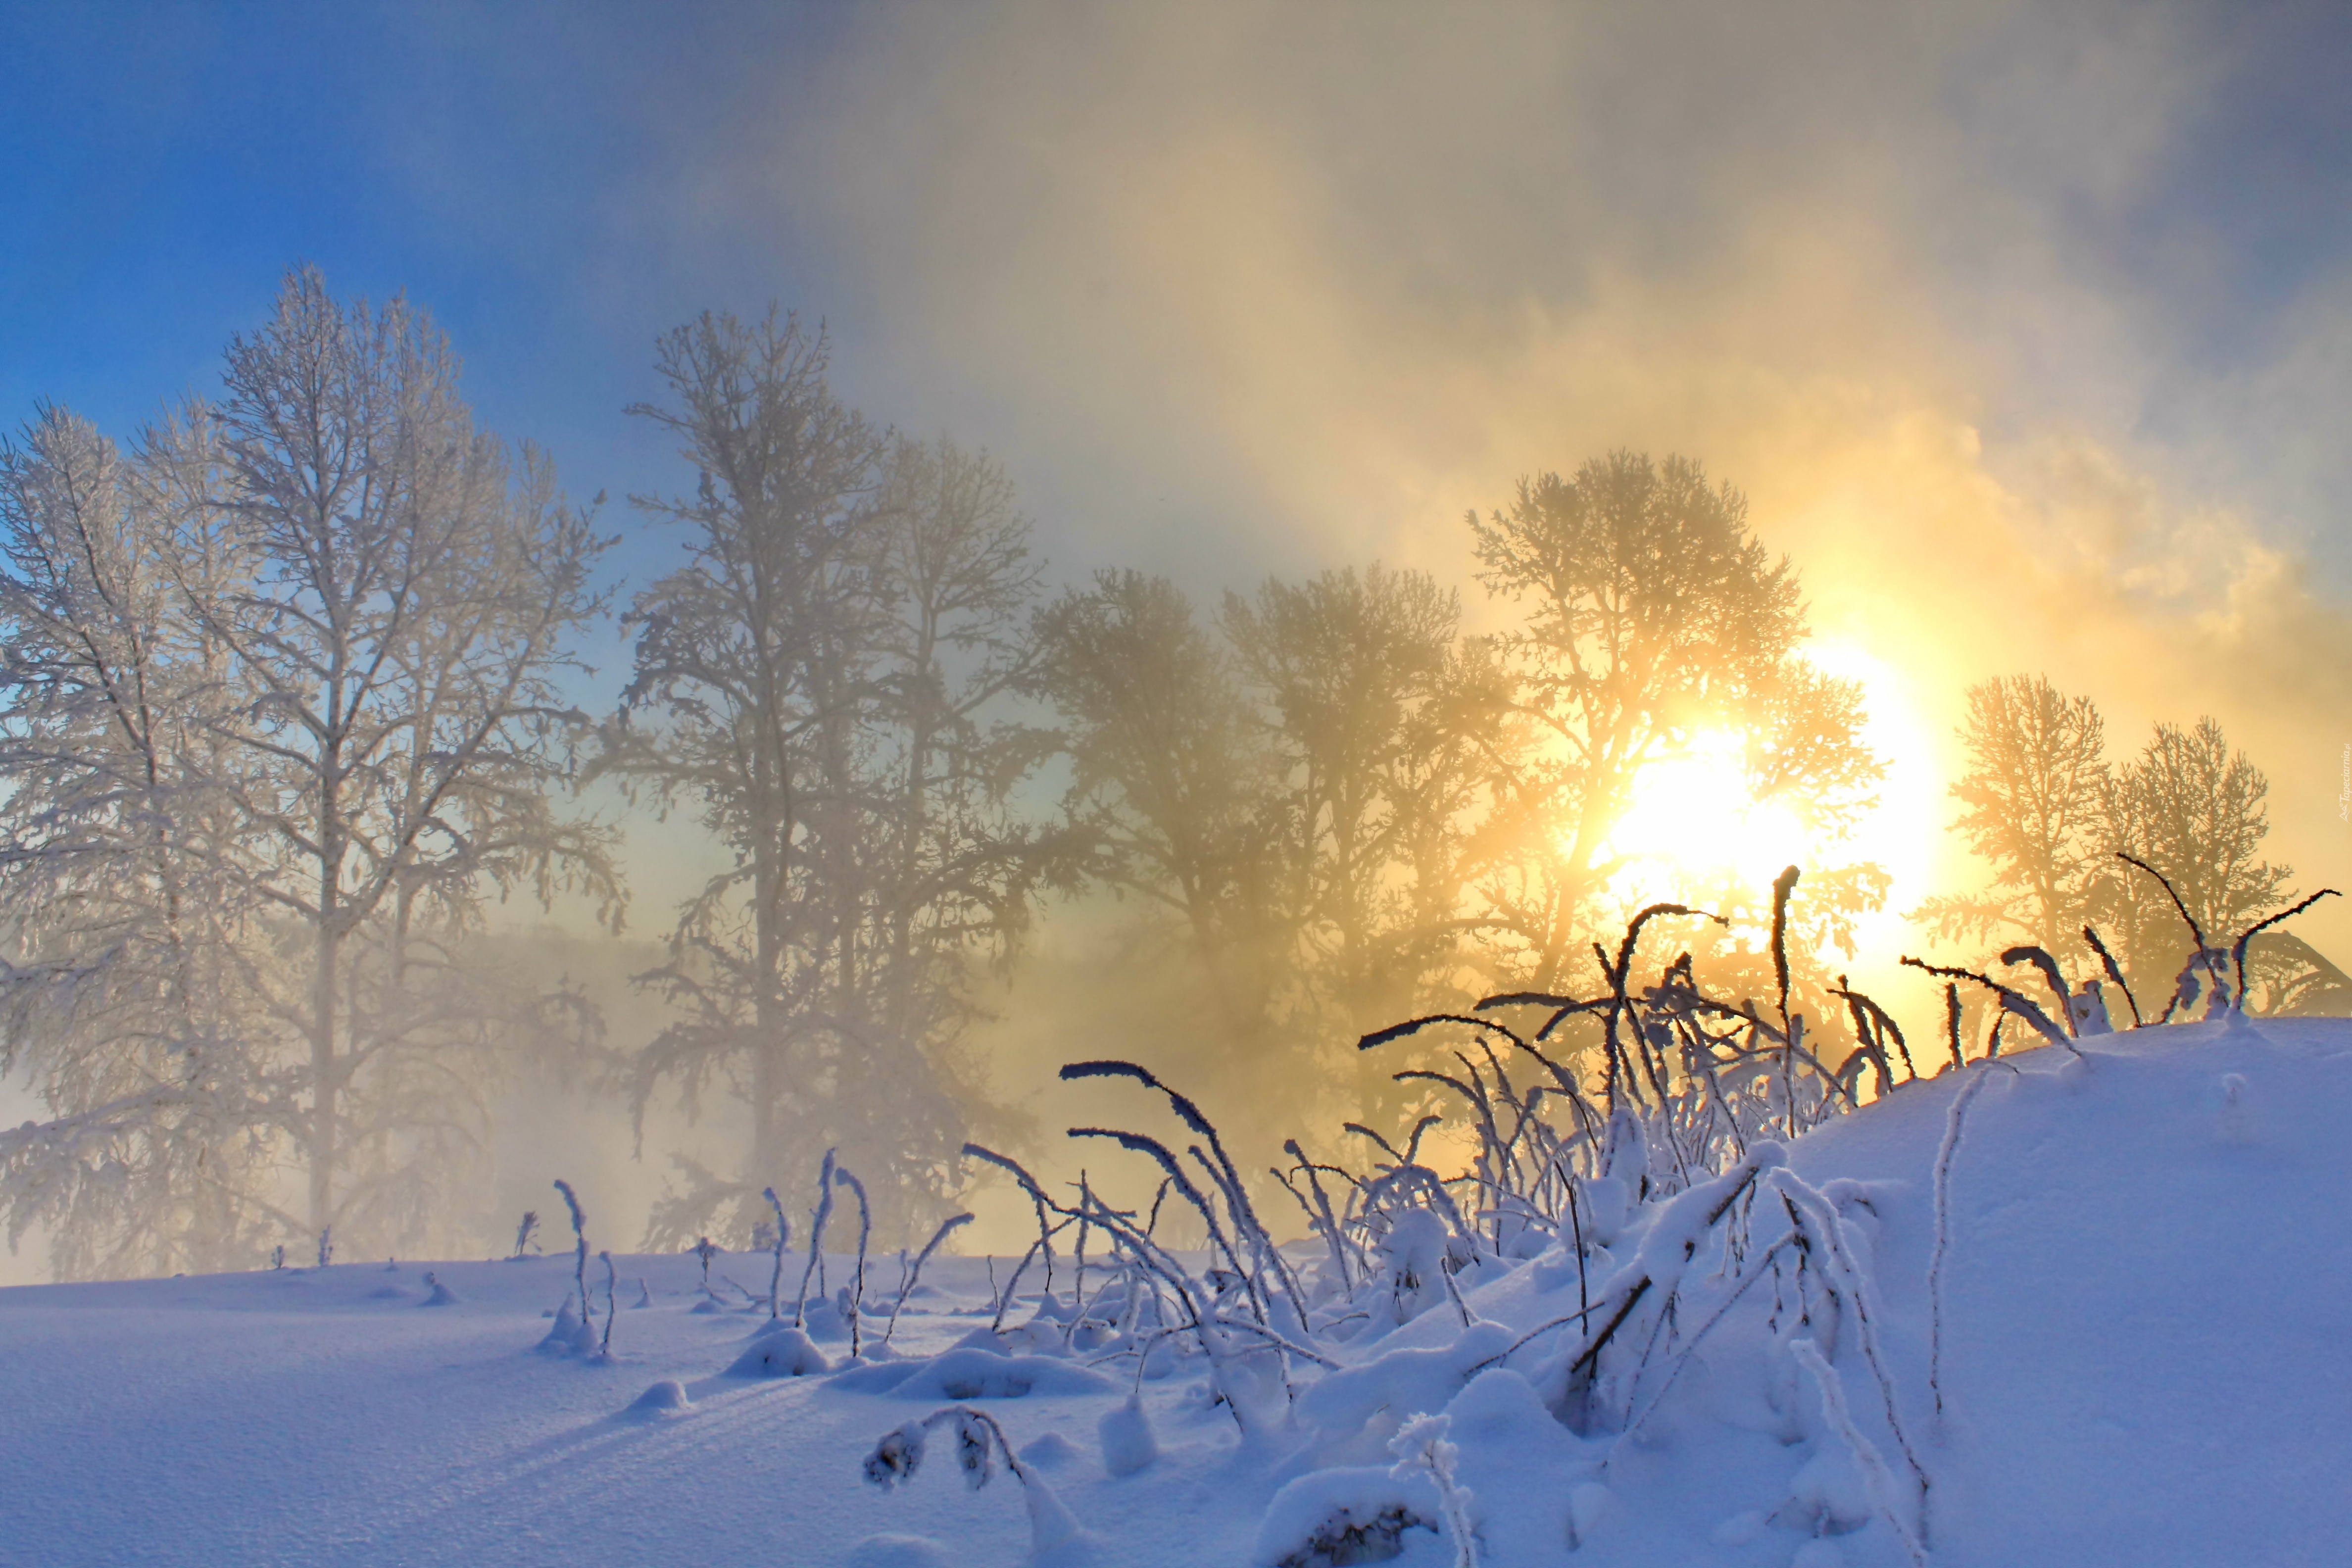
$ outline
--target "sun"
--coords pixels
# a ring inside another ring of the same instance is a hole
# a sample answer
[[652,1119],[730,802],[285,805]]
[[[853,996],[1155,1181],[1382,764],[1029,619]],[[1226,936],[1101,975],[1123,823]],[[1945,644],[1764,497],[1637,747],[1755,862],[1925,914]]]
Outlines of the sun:
[[1658,901],[1697,902],[1729,886],[1759,894],[1786,865],[1814,871],[1862,862],[1875,863],[1894,879],[1888,905],[1859,921],[1864,948],[1899,947],[1905,928],[1895,911],[1927,886],[1940,792],[1928,763],[1928,729],[1915,690],[1904,674],[1850,643],[1816,643],[1803,656],[1827,672],[1861,683],[1864,699],[1864,740],[1887,766],[1872,807],[1837,828],[1818,824],[1790,801],[1754,796],[1744,765],[1748,736],[1733,728],[1695,733],[1676,753],[1646,765],[1635,777],[1631,805],[1609,834],[1603,855],[1623,860],[1606,884],[1609,896],[1630,910]]
[[1612,826],[1601,853],[1623,861],[1608,882],[1609,893],[1629,905],[1696,897],[1728,881],[1765,885],[1787,864],[1817,865],[1824,845],[1798,813],[1783,801],[1756,798],[1750,792],[1745,763],[1748,738],[1738,731],[1713,730],[1696,733],[1677,753],[1646,764],[1635,777],[1632,805]]

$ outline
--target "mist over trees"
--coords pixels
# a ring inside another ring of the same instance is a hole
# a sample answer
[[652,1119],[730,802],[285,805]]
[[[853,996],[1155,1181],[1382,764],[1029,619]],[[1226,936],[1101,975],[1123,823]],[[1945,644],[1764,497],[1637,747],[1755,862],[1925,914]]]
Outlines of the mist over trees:
[[[2189,729],[2159,720],[2141,751],[2116,763],[2107,754],[2105,721],[2091,698],[2062,693],[2046,677],[2002,677],[1969,688],[1962,730],[1969,768],[1950,791],[1963,807],[1954,826],[1993,873],[1983,892],[1931,899],[1918,913],[1947,937],[1993,950],[2025,942],[2074,961],[2085,953],[2084,927],[2095,928],[2116,956],[2131,991],[2160,1008],[2198,949],[2165,887],[2118,857],[2127,854],[2159,870],[2210,941],[2221,941],[2281,906],[2293,869],[2260,858],[2268,828],[2266,777],[2208,716]],[[2352,1003],[2352,981],[2291,931],[2260,934],[2250,950],[2249,984],[2256,1009],[2272,1013],[2335,1012]]]
[[[1426,575],[1370,567],[1229,597],[1212,626],[1166,581],[1112,572],[1055,601],[1042,616],[1039,689],[1063,716],[1075,773],[1064,812],[1097,852],[1091,869],[1168,913],[1213,995],[1224,1037],[1192,1058],[1220,1075],[1298,1094],[1319,1083],[1345,1106],[1398,1115],[1418,1100],[1353,1050],[1360,1035],[1398,1017],[1504,991],[1589,989],[1597,972],[1591,943],[1641,901],[1617,880],[1642,857],[1610,839],[1645,770],[1732,733],[1750,796],[1786,804],[1832,834],[1867,806],[1881,765],[1862,742],[1859,688],[1815,670],[1799,651],[1807,632],[1795,574],[1748,532],[1744,499],[1688,459],[1621,452],[1523,482],[1512,508],[1468,523],[1486,587],[1524,618],[1500,637],[1462,637],[1458,600]],[[1676,933],[1710,973],[1764,994],[1765,960],[1755,889],[1688,889],[1745,917],[1720,930]],[[1826,868],[1805,910],[1809,948],[1851,944],[1851,920],[1883,896],[1884,874],[1868,864]],[[1803,984],[1819,1000],[1832,976],[1807,961]]]
[[709,314],[662,340],[656,366],[670,399],[632,410],[673,433],[701,479],[693,497],[636,503],[681,532],[688,564],[638,593],[625,619],[636,634],[633,673],[596,764],[660,807],[688,807],[734,858],[678,916],[667,964],[650,975],[679,1014],[634,1062],[630,1092],[639,1118],[659,1090],[675,1085],[693,1106],[715,1086],[750,1109],[749,1145],[724,1169],[682,1160],[683,1186],[656,1211],[651,1245],[682,1246],[706,1231],[743,1238],[766,1214],[761,1188],[806,1175],[832,1146],[881,1194],[888,1226],[921,1230],[957,1184],[957,1151],[989,1117],[983,1079],[959,1049],[975,1012],[973,963],[1009,957],[1025,926],[1050,846],[1011,808],[1012,790],[1045,752],[1041,739],[994,711],[1027,667],[1026,619],[1039,574],[1008,482],[992,461],[951,446],[898,438],[840,404],[825,386],[825,339],[774,314],[754,324]]
[[1463,826],[1480,802],[1501,692],[1490,649],[1460,639],[1458,599],[1426,574],[1374,566],[1329,572],[1297,586],[1268,581],[1252,601],[1228,594],[1220,625],[1259,704],[1255,719],[1272,751],[1271,804],[1299,970],[1298,1007],[1322,1034],[1350,1038],[1433,999],[1458,998],[1486,973],[1473,925],[1461,906],[1472,847]]
[[[315,270],[292,272],[264,325],[230,342],[218,397],[186,401],[121,444],[64,408],[41,406],[0,452],[0,1062],[33,1088],[47,1119],[0,1134],[0,1201],[13,1239],[42,1227],[60,1277],[235,1268],[330,1239],[350,1254],[470,1249],[513,1216],[481,1213],[498,1093],[534,1061],[650,1118],[696,1118],[644,1245],[746,1244],[770,1214],[762,1190],[803,1191],[832,1152],[867,1184],[884,1243],[920,1240],[966,1192],[965,1142],[1031,1145],[979,1045],[997,1018],[1091,1058],[1102,1026],[1041,994],[1022,962],[1047,910],[1076,911],[1121,1052],[1185,1078],[1253,1142],[1350,1117],[1405,1128],[1432,1098],[1355,1043],[1388,1023],[1507,993],[1604,992],[1626,917],[1664,898],[1725,917],[1653,921],[1633,957],[1737,1001],[1787,995],[1818,1033],[1847,1017],[1840,963],[1889,879],[1849,843],[1881,780],[1858,688],[1812,661],[1799,572],[1758,538],[1742,495],[1687,458],[1619,451],[1526,479],[1461,536],[1497,631],[1469,633],[1459,593],[1431,574],[1358,563],[1197,604],[1171,581],[1118,566],[1050,583],[1008,475],[985,454],[883,426],[835,395],[825,334],[791,315],[703,315],[659,340],[644,418],[672,438],[691,486],[629,501],[676,549],[669,572],[615,584],[597,520],[566,501],[544,456],[476,427],[446,341],[419,310],[336,300]],[[2081,927],[2103,931],[2143,1001],[2168,996],[2189,944],[2167,893],[2116,850],[2158,866],[2217,939],[2279,905],[2291,873],[2262,858],[2267,781],[2210,718],[2115,758],[2096,705],[2018,676],[1969,690],[1956,830],[1986,864],[1984,889],[1931,900],[1916,915],[1977,963],[2027,942],[2095,978]],[[656,911],[661,961],[630,977],[661,1020],[618,1038],[587,999],[483,941],[494,900],[590,910],[616,934],[625,904],[617,828],[579,803],[599,780],[637,811],[690,818],[720,868],[680,908]],[[1627,837],[1629,815],[1666,770],[1727,767],[1740,798],[1798,822],[1832,861],[1802,868],[1784,977],[1769,953],[1770,882]],[[2283,1012],[2352,1005],[2352,983],[2296,938],[2267,931],[2252,950],[2257,1007]],[[1603,1026],[1591,1015],[1561,1025],[1562,1058],[1597,1071]],[[589,668],[617,633],[628,652],[617,680]]]

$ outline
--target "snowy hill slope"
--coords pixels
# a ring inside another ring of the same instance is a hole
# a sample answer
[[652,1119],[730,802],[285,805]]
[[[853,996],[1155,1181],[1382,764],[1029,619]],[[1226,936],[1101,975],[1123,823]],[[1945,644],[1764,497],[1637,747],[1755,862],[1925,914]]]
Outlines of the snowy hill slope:
[[[1793,1295],[1774,1312],[1770,1215],[1750,1215],[1745,1263],[1694,1248],[1677,1316],[1613,1373],[1632,1420],[1554,1420],[1557,1329],[1496,1359],[1527,1331],[1580,1309],[1573,1256],[1475,1265],[1461,1276],[1469,1325],[1450,1300],[1329,1355],[1337,1369],[1301,1377],[1297,1402],[1244,1440],[1192,1361],[1139,1384],[1157,1458],[1119,1478],[1105,1463],[1150,1458],[1117,1422],[1129,1374],[1070,1349],[1051,1327],[937,1361],[796,1377],[726,1376],[767,1312],[697,1310],[693,1258],[625,1258],[610,1365],[536,1350],[571,1283],[571,1258],[429,1266],[457,1300],[426,1307],[425,1266],[405,1264],[0,1292],[0,1562],[15,1564],[602,1563],[1019,1564],[1031,1557],[1029,1520],[1012,1479],[967,1495],[943,1456],[887,1493],[863,1484],[859,1464],[883,1434],[959,1396],[987,1410],[1085,1532],[1053,1558],[1139,1567],[1346,1560],[1331,1521],[1389,1515],[1402,1568],[1455,1562],[1444,1502],[1425,1473],[1392,1478],[1389,1442],[1402,1417],[1443,1405],[1479,1563],[1830,1567],[1909,1563],[1921,1510],[1900,1451],[1906,1438],[1927,1479],[1924,1555],[1940,1564],[2284,1564],[2352,1560],[2342,1485],[2352,1450],[2352,1024],[2315,1021],[2182,1026],[2098,1038],[2085,1061],[2052,1048],[1922,1083],[1822,1129],[1749,1175],[1758,1191],[1820,1196],[1864,1280],[1858,1304],[1790,1350]],[[939,1259],[900,1323],[899,1350],[929,1356],[986,1327],[984,1264]],[[1648,1205],[1585,1270],[1585,1295],[1675,1252],[1694,1205]],[[1928,1384],[1936,1166],[1958,1092],[1981,1076],[1949,1160],[1939,1420]],[[1827,1416],[1811,1363],[1832,1369],[1863,1455]],[[630,1408],[662,1379],[683,1385],[682,1409]],[[758,1290],[765,1260],[734,1257],[718,1267]],[[1869,1363],[1874,1347],[1893,1396],[1891,1419]]]

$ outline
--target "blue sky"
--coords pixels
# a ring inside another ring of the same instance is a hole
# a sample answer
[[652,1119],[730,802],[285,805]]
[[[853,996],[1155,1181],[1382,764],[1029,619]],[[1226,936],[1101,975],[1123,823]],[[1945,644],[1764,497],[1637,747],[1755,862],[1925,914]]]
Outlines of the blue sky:
[[131,428],[168,395],[212,387],[225,338],[261,318],[279,274],[296,259],[319,263],[340,290],[382,296],[402,289],[432,310],[467,357],[468,393],[493,428],[550,447],[575,492],[622,492],[667,472],[659,447],[619,411],[652,390],[646,372],[654,333],[703,308],[829,293],[789,224],[763,224],[756,247],[667,233],[637,217],[634,193],[691,175],[682,146],[769,68],[823,54],[827,17],[759,5],[704,14],[698,26],[619,8],[220,6],[7,7],[14,82],[0,102],[0,401],[12,423],[38,397],[68,402],[117,431]]

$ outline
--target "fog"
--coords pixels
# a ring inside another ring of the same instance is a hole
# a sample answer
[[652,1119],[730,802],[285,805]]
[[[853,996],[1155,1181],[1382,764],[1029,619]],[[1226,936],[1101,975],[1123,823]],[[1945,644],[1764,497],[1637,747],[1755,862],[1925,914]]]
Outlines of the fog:
[[2345,460],[2322,434],[2341,402],[2351,289],[2331,218],[2299,213],[2326,179],[2308,162],[2341,110],[2314,101],[2315,16],[2273,7],[2244,22],[2165,8],[1668,7],[1513,10],[1436,19],[1405,8],[1187,8],[1181,17],[999,8],[952,29],[902,21],[848,41],[815,110],[776,102],[742,112],[743,152],[698,202],[763,187],[780,208],[814,202],[860,287],[841,325],[880,406],[986,441],[1009,459],[1063,572],[1133,562],[1205,590],[1377,557],[1469,584],[1462,511],[1505,501],[1514,478],[1622,445],[1694,454],[1749,494],[1759,533],[1802,569],[1819,636],[1885,664],[1937,755],[1923,790],[1939,796],[1958,692],[1985,675],[2035,669],[2105,704],[2118,736],[2212,711],[2272,774],[2273,843],[2313,879],[2340,864],[2352,542],[2336,512]]
[[[2352,731],[2352,551],[2337,513],[2344,460],[2316,432],[2345,395],[2347,283],[2336,220],[2291,216],[2316,189],[2301,138],[2343,112],[2316,106],[2305,16],[2277,8],[2226,28],[2219,14],[2140,6],[1943,9],[1830,6],[1454,11],[1201,8],[1148,17],[999,8],[962,30],[897,26],[857,39],[822,115],[748,115],[774,178],[825,212],[865,283],[853,327],[887,398],[987,440],[1011,461],[1064,569],[1136,562],[1204,590],[1374,557],[1430,569],[1481,612],[1460,516],[1506,501],[1512,479],[1622,445],[1692,453],[1748,492],[1760,534],[1802,569],[1821,643],[1860,658],[1892,764],[1883,810],[1916,828],[1867,955],[1872,982],[1920,1011],[1933,1003],[1887,971],[1921,937],[1893,915],[1977,874],[1946,826],[1960,692],[1986,676],[2034,670],[2102,702],[2119,746],[2136,748],[2151,721],[2215,714],[2272,777],[2271,849],[2308,888],[2345,874],[2340,754]],[[2322,949],[2343,951],[2352,926],[2339,907],[2305,928]]]
[[[1858,956],[1855,978],[1923,1019],[1938,999],[1893,966],[1926,940],[1901,914],[1982,874],[1947,827],[1964,689],[1990,676],[2036,672],[2100,701],[2120,753],[2158,721],[2215,716],[2271,778],[2269,854],[2306,890],[2351,871],[2341,795],[2352,734],[2352,531],[2344,527],[2352,310],[2341,172],[2343,36],[2320,8],[2116,5],[892,7],[842,14],[715,7],[677,22],[506,11],[373,17],[390,64],[359,108],[387,102],[403,79],[427,110],[361,132],[372,170],[436,247],[412,270],[350,242],[352,287],[405,282],[451,324],[486,421],[550,446],[573,491],[609,490],[629,570],[660,570],[668,545],[618,498],[692,482],[619,407],[647,394],[651,335],[706,305],[755,310],[772,297],[828,321],[842,393],[882,419],[990,448],[1015,481],[1057,583],[1118,565],[1170,574],[1205,604],[1220,591],[1377,559],[1459,585],[1471,626],[1501,624],[1473,576],[1463,513],[1507,505],[1517,479],[1623,447],[1690,455],[1748,494],[1757,532],[1801,570],[1822,663],[1864,681],[1887,773],[1876,836],[1895,882]],[[1000,1097],[1056,1146],[1060,1128],[1133,1102],[1051,1083],[1058,1061],[1126,1053],[1181,1067],[1181,1006],[1101,981],[1131,910],[1093,899],[1053,904],[974,1040]],[[625,1229],[640,1223],[671,1153],[711,1134],[657,1110],[637,1162],[625,1111],[583,1098],[509,1106],[499,1198],[510,1204],[567,1173]],[[681,822],[627,822],[633,949],[603,946],[580,911],[506,910],[598,973],[619,1035],[652,1026],[617,984],[724,853]],[[2352,910],[2339,901],[2297,928],[2339,962],[2352,952]],[[434,293],[474,268],[536,302]],[[123,395],[10,378],[1,387],[85,404]],[[34,1244],[0,1268],[38,1273]]]

